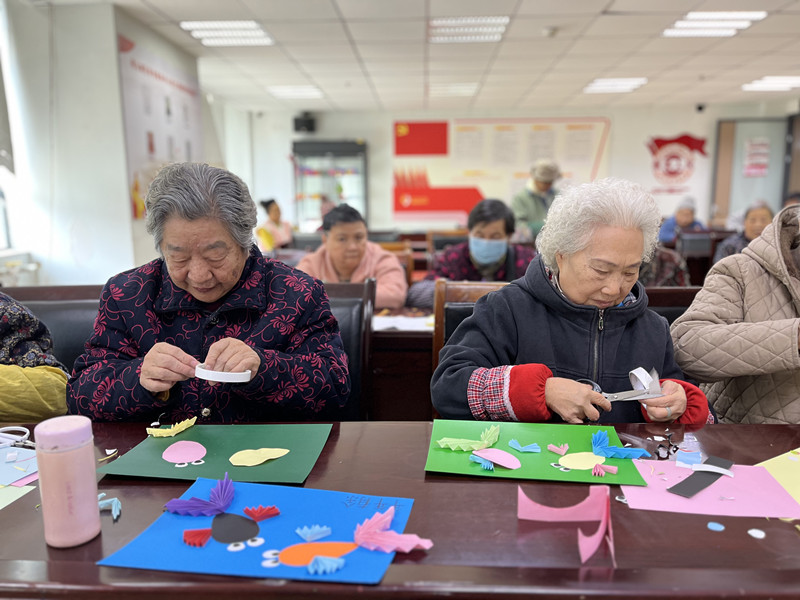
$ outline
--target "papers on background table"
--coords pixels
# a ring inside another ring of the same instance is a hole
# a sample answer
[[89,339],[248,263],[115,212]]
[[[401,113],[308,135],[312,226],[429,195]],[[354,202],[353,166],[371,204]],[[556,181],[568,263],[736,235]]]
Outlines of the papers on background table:
[[25,448],[7,447],[0,449],[0,485],[11,485],[20,480],[30,478],[38,473],[38,468],[35,450]]
[[433,331],[434,327],[434,315],[414,317],[415,316],[386,316],[374,315],[372,322],[372,327],[373,331],[393,330],[404,331]]
[[770,473],[786,490],[796,501],[800,503],[800,447],[758,464],[767,469]]

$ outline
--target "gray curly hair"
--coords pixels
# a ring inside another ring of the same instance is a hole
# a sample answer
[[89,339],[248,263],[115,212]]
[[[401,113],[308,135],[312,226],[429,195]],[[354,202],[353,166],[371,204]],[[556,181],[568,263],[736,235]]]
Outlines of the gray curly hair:
[[175,216],[190,221],[205,218],[214,218],[221,221],[237,244],[246,251],[254,244],[253,231],[257,223],[257,210],[246,184],[240,178],[226,170],[199,163],[171,163],[160,170],[150,185],[145,201],[146,213],[146,231],[153,236],[156,249],[161,253],[164,225],[169,218]]
[[548,211],[544,225],[536,240],[536,248],[542,256],[543,261],[553,272],[558,273],[556,254],[571,255],[586,248],[596,228],[601,225],[613,226],[641,230],[644,242],[642,262],[651,260],[656,246],[661,217],[657,204],[651,194],[638,184],[620,178],[606,178],[568,188],[557,196]]

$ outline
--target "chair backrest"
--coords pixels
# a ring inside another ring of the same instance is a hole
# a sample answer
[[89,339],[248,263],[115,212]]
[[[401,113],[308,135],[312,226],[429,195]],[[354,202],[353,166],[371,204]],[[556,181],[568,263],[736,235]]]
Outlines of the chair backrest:
[[703,288],[700,286],[689,286],[685,287],[649,287],[645,289],[648,297],[648,308],[665,317],[670,324],[685,312],[693,300],[698,291]]
[[434,296],[434,329],[432,353],[434,371],[438,365],[440,351],[460,322],[472,314],[472,310],[477,299],[486,294],[507,285],[507,282],[493,281],[482,282],[464,281],[450,281],[442,278],[436,281]]
[[378,243],[387,242],[394,242],[400,240],[400,232],[397,230],[368,230],[367,234],[368,240]]
[[351,386],[350,398],[343,412],[336,415],[336,420],[351,420],[366,419],[370,416],[366,399],[368,392],[366,384],[369,372],[371,353],[370,349],[372,320],[374,309],[376,282],[375,278],[369,278],[363,283],[326,283],[325,286],[333,315],[337,319],[345,351],[348,357]]
[[684,257],[706,257],[711,256],[712,248],[712,236],[711,232],[682,232],[677,236],[675,249]]
[[454,230],[430,230],[426,232],[427,251],[431,256],[437,252],[449,246],[468,241],[469,231],[466,229],[456,229]]
[[413,251],[409,240],[400,240],[394,241],[377,242],[383,249],[388,251],[397,257],[406,272],[407,283],[410,287],[413,282],[414,260]]
[[293,238],[291,244],[292,248],[309,251],[315,251],[321,244],[321,232],[313,232],[309,233],[297,232],[293,232]]

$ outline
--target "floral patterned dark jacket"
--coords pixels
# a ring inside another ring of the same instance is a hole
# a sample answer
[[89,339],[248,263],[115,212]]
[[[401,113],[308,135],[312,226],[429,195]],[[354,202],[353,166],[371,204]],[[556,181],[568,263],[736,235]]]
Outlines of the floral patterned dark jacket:
[[[162,422],[172,423],[194,416],[207,422],[232,422],[322,419],[335,419],[336,410],[345,405],[351,389],[346,357],[335,318],[321,282],[282,263],[264,258],[254,246],[238,283],[215,308],[205,304],[174,285],[161,258],[111,278],[102,291],[98,316],[85,353],[77,361],[66,391],[69,413],[86,415],[95,420],[128,420],[149,421],[162,415]],[[139,376],[144,356],[157,342],[170,342],[202,362],[212,344],[227,336],[240,339],[255,349],[263,361],[254,378],[246,384],[222,383],[212,384],[196,377],[177,383],[163,401],[140,385]]]

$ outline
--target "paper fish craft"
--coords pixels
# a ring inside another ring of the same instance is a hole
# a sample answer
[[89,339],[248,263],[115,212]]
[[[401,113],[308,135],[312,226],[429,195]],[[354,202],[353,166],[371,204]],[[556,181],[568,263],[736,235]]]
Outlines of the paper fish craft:
[[209,501],[193,497],[189,500],[177,499],[170,500],[165,506],[168,511],[176,514],[194,516],[214,516],[211,527],[207,528],[184,530],[183,539],[186,544],[196,547],[204,547],[211,537],[216,541],[227,545],[228,551],[239,551],[248,546],[257,547],[264,543],[264,539],[259,537],[260,529],[259,522],[281,514],[275,506],[265,507],[244,508],[245,516],[238,515],[225,512],[234,499],[234,488],[227,474],[211,491]]
[[180,468],[188,466],[189,464],[196,465],[200,465],[204,464],[204,458],[207,452],[206,448],[201,444],[197,442],[189,440],[182,440],[172,444],[163,451],[162,457],[165,461],[173,463]]

